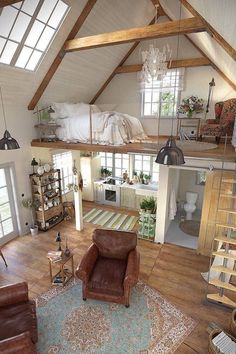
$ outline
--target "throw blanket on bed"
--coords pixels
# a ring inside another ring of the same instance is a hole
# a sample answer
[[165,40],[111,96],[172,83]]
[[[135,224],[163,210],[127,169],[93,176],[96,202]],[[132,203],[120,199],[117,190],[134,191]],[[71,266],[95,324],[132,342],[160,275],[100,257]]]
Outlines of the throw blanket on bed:
[[[112,111],[100,112],[97,106],[92,106],[92,131],[93,143],[108,145],[122,145],[134,141],[145,139],[148,139],[139,120],[136,118],[126,114]],[[75,142],[90,143],[90,108],[88,104],[78,103],[80,104],[69,104],[67,103],[61,104],[56,103],[52,105],[55,112],[52,116],[61,126],[57,131],[58,139],[69,142]]]

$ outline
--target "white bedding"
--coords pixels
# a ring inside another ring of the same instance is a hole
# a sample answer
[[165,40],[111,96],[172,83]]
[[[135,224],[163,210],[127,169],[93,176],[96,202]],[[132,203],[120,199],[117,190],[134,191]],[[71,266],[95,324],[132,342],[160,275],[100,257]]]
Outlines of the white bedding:
[[[97,106],[92,106],[92,129],[93,143],[108,145],[122,145],[127,143],[144,139],[148,139],[139,120],[136,118],[126,114],[112,111],[100,112]],[[75,142],[90,143],[90,122],[89,105],[82,103],[75,104],[61,103],[54,103],[52,106],[55,111],[51,118],[57,119],[57,123],[62,126],[57,129],[58,139],[69,142]]]

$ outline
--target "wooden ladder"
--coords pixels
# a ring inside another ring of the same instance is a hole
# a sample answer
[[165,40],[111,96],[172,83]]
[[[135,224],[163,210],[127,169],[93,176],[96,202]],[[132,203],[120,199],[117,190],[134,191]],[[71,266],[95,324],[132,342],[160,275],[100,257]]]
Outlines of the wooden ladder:
[[[215,266],[211,266],[209,270],[208,279],[208,283],[217,287],[218,293],[211,293],[206,296],[209,301],[212,301],[232,308],[236,308],[236,302],[232,300],[224,294],[226,290],[228,295],[229,292],[236,292],[236,286],[226,281],[226,275],[236,276],[236,272],[235,267],[236,257],[230,253],[230,249],[231,245],[236,245],[236,238],[232,238],[232,232],[236,230],[236,223],[235,218],[236,210],[235,206],[236,190],[236,173],[234,178],[221,178],[220,185],[220,191],[218,203],[217,213],[227,213],[227,221],[222,223],[223,222],[217,222],[216,225],[215,236],[212,243],[211,262],[210,264],[212,264],[213,257],[219,257],[223,258],[222,265]],[[220,198],[230,198],[230,208],[223,208],[219,206],[220,202],[219,203]],[[221,187],[223,183],[227,183],[232,185],[232,189],[229,193],[221,192]],[[211,272],[213,271],[219,273],[219,277],[216,279],[211,279]],[[233,260],[234,266],[229,268],[228,264],[229,260]],[[219,242],[224,243],[224,249],[219,249]],[[226,236],[222,234],[223,230],[227,230]],[[216,243],[217,247],[216,251],[214,247]]]

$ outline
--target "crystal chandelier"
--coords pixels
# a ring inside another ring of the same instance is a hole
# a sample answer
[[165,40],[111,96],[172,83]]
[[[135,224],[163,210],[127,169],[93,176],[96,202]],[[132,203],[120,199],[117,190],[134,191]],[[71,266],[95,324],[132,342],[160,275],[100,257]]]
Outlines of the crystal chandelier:
[[[150,83],[155,80],[156,81],[161,81],[166,74],[168,69],[168,62],[171,61],[172,52],[168,44],[164,46],[162,52],[159,48],[155,48],[153,44],[150,44],[149,49],[141,52],[142,60],[143,64],[142,69],[140,76],[141,84]],[[157,23],[157,17],[159,5],[155,5],[156,9],[155,24]]]
[[151,44],[148,51],[142,51],[142,57],[143,65],[141,73],[141,81],[143,81],[147,83],[149,83],[154,80],[161,81],[166,74],[168,69],[168,62],[170,61],[172,53],[168,44],[164,46],[162,51],[158,48],[154,48],[154,44]]

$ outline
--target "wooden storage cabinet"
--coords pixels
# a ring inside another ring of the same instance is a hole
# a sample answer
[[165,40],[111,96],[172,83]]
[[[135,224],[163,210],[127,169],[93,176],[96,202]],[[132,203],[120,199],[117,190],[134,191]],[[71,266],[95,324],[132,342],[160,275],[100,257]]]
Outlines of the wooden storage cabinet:
[[36,206],[35,217],[36,215],[36,222],[40,230],[45,231],[49,229],[58,223],[63,220],[63,210],[61,188],[61,183],[60,170],[58,169],[56,170],[52,170],[41,175],[37,174],[31,174],[30,177],[32,193],[32,196]]

